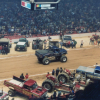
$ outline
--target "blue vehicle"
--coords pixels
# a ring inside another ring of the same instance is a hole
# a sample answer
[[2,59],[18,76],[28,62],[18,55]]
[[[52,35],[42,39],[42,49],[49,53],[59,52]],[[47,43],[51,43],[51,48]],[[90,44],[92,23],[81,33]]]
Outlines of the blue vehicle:
[[49,46],[49,49],[43,50],[37,50],[35,53],[35,54],[37,57],[39,62],[42,62],[44,65],[48,65],[52,59],[53,60],[59,61],[60,60],[62,62],[66,62],[67,61],[67,57],[65,56],[67,53],[67,51],[65,49],[59,48],[55,46]]
[[83,66],[79,66],[76,70],[76,73],[80,73],[87,76],[85,77],[88,78],[92,80],[100,80],[100,66],[96,66],[95,68],[91,68]]

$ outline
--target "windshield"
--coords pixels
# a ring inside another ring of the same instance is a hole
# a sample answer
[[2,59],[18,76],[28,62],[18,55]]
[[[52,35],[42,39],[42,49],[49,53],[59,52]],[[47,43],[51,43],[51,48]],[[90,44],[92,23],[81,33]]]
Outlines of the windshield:
[[64,36],[64,40],[72,40],[71,37],[72,36]]
[[32,90],[36,88],[37,88],[38,84],[37,86],[37,83],[36,83],[31,86]]
[[26,40],[24,39],[19,39],[20,43],[22,40],[22,42]]

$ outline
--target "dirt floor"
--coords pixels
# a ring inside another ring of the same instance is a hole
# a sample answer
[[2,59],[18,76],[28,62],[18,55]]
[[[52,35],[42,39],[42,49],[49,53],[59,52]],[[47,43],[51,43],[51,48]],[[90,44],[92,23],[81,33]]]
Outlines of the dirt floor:
[[[4,89],[7,93],[8,90],[9,89],[3,86],[3,81],[1,80],[5,79],[12,78],[13,74],[14,75],[19,77],[21,73],[24,73],[24,76],[27,72],[31,77],[29,78],[36,80],[39,85],[41,85],[42,81],[46,79],[45,74],[44,75],[32,76],[31,75],[47,73],[47,72],[51,72],[53,68],[54,69],[57,69],[55,68],[60,67],[70,69],[75,69],[82,65],[83,66],[92,66],[96,64],[94,63],[99,63],[100,59],[99,56],[100,58],[100,50],[99,46],[92,46],[90,47],[89,43],[89,39],[88,37],[82,38],[74,38],[78,41],[77,48],[72,49],[68,49],[68,54],[66,56],[68,57],[68,61],[65,63],[61,63],[60,61],[58,62],[52,62],[48,65],[44,65],[39,63],[37,59],[37,58],[34,53],[35,51],[30,48],[32,47],[29,47],[27,52],[15,52],[14,50],[14,46],[15,46],[14,44],[12,49],[10,50],[14,52],[11,52],[11,54],[5,55],[0,55],[0,81],[1,79],[0,84],[1,85],[0,87],[4,87]],[[84,42],[84,47],[81,49],[79,48],[80,42],[82,39]],[[20,97],[18,97],[14,100],[25,100],[25,98],[22,98],[22,95],[20,99],[17,99]]]

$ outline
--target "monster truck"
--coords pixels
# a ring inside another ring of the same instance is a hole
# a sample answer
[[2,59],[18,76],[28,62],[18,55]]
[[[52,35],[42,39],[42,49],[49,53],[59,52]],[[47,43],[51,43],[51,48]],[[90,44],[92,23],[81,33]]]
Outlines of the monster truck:
[[7,38],[1,38],[0,41],[0,45],[5,46],[7,45],[8,49],[8,53],[10,53],[10,49],[12,45],[11,44],[9,39]]
[[4,83],[4,85],[8,87],[9,89],[8,94],[9,96],[13,96],[18,92],[25,95],[26,96],[30,98],[32,97],[32,93],[35,98],[45,97],[47,93],[47,90],[44,88],[37,85],[36,81],[35,81],[31,79],[24,80],[19,78],[15,76],[13,76],[13,79],[9,81],[5,80]]
[[71,47],[72,37],[69,35],[64,35],[62,39],[63,45],[64,46],[66,46],[66,42],[67,44],[70,40],[70,45]]
[[27,47],[31,46],[30,45],[30,44],[26,38],[20,38],[18,42],[14,42],[17,43],[15,49],[16,52],[18,49],[22,50],[23,48],[26,52],[27,51]]
[[95,68],[91,68],[83,66],[79,66],[76,70],[76,73],[81,73],[81,74],[86,76],[86,78],[88,78],[92,80],[92,81],[96,80],[100,80],[100,66],[96,66]]
[[35,55],[37,56],[39,62],[41,62],[45,65],[48,65],[49,64],[51,60],[60,60],[62,62],[66,62],[67,61],[67,57],[65,56],[67,53],[67,51],[65,49],[59,48],[55,46],[49,46],[49,49],[43,50],[39,50],[35,51]]
[[0,90],[0,100],[9,100],[9,97],[7,93],[2,90]]
[[59,41],[49,41],[49,45],[58,47],[59,49]]
[[[69,83],[64,83],[63,85],[63,83],[58,81],[58,80],[55,76],[51,75],[48,76],[46,76],[47,78],[44,82],[43,80],[42,86],[48,90],[48,92],[52,92],[55,88],[57,90],[61,90],[61,91],[66,93],[70,93],[72,87],[73,88],[74,86],[74,90],[77,85],[73,83],[67,84]],[[75,93],[78,89],[79,90],[79,88],[75,90]]]
[[43,41],[37,38],[37,39],[32,41],[32,49],[36,49],[35,48],[34,44],[35,45],[37,46],[37,49],[43,49]]

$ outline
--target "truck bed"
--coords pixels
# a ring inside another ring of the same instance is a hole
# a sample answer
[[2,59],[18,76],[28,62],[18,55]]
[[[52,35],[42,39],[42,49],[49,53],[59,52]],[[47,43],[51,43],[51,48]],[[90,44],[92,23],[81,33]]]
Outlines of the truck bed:
[[23,87],[24,82],[21,82],[14,79],[13,79],[9,81],[12,85],[13,84],[17,85],[21,87]]

